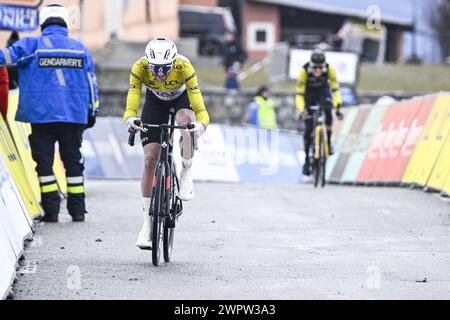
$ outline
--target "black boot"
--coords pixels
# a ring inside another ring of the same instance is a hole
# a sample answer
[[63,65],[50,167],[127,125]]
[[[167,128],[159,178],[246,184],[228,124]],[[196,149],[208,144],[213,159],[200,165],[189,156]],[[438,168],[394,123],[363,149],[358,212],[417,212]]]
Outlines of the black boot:
[[40,220],[40,221],[50,223],[56,223],[58,222],[59,214],[51,214],[45,213],[43,217]]
[[85,214],[87,213],[85,205],[85,195],[83,194],[68,194],[67,207],[68,211],[72,218],[73,223],[74,222],[84,222],[85,220]]
[[72,217],[72,221],[75,222],[84,222],[85,220],[85,214],[75,214],[71,215]]
[[55,192],[45,193],[41,194],[41,205],[43,209],[44,213],[44,216],[39,220],[41,221],[50,223],[54,223],[58,222],[58,217],[60,209],[60,205],[61,199],[58,192],[57,191]]
[[305,163],[303,167],[303,175],[306,176],[310,176],[311,174],[311,167],[310,163],[309,158],[305,158]]

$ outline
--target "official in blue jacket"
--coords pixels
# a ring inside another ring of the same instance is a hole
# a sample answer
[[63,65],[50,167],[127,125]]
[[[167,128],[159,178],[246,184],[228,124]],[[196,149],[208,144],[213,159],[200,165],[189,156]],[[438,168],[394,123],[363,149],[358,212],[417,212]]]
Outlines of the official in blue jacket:
[[16,117],[16,121],[31,123],[32,133],[29,138],[33,158],[37,164],[36,170],[40,181],[42,199],[41,203],[45,214],[42,221],[57,222],[60,209],[60,199],[57,182],[52,168],[54,159],[55,143],[58,142],[60,155],[66,169],[68,193],[67,209],[74,221],[84,221],[86,212],[84,182],[83,174],[84,170],[83,159],[81,152],[82,134],[85,129],[94,126],[99,104],[97,83],[94,71],[94,65],[91,55],[82,43],[68,36],[69,11],[61,5],[49,5],[40,11],[41,36],[24,38],[13,45],[0,51],[0,65],[17,65],[19,72],[19,105]]

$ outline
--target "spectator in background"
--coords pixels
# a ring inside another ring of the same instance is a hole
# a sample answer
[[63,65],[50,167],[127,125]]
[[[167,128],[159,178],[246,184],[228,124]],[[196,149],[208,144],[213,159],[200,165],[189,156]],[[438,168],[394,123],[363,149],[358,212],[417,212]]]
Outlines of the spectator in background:
[[236,39],[234,33],[228,33],[226,36],[224,48],[223,64],[226,72],[228,72],[229,68],[233,66],[235,62],[239,62],[242,66],[246,60],[247,56],[240,44]]
[[6,122],[7,118],[7,114],[9,99],[8,100],[9,92],[9,85],[8,72],[6,67],[1,67],[0,70],[0,112]]
[[[19,74],[18,69],[16,65],[12,65],[14,66],[9,66],[7,67],[9,78],[9,88],[10,90],[17,89],[19,85]],[[13,45],[15,43],[20,40],[19,34],[17,31],[13,31],[7,41],[7,45],[5,46],[9,47]]]
[[277,123],[276,108],[275,103],[270,97],[270,92],[267,86],[260,87],[254,100],[249,106],[249,122],[254,125],[262,129],[277,129],[278,127]]
[[[16,66],[10,66],[6,67],[0,67],[0,112],[6,122],[7,116],[9,100],[9,90],[16,89],[18,86],[18,72]],[[13,44],[19,40],[19,35],[17,31],[13,31],[10,37],[7,42],[7,48]]]
[[239,62],[235,62],[232,66],[227,69],[225,88],[228,90],[235,91],[239,91],[240,87],[238,77],[240,70],[240,64]]
[[17,64],[20,75],[20,98],[15,120],[31,124],[32,132],[29,138],[33,158],[37,164],[36,168],[41,188],[41,202],[44,213],[43,222],[58,222],[61,199],[58,192],[58,185],[53,170],[55,143],[58,142],[60,155],[66,170],[68,195],[67,208],[74,222],[81,222],[85,220],[85,214],[84,165],[83,157],[81,153],[82,135],[85,129],[94,126],[99,105],[98,98],[98,89],[91,55],[82,43],[68,36],[69,12],[64,6],[53,4],[43,8],[40,13],[41,36],[29,37],[19,40],[11,46],[0,50],[0,65],[10,65]]

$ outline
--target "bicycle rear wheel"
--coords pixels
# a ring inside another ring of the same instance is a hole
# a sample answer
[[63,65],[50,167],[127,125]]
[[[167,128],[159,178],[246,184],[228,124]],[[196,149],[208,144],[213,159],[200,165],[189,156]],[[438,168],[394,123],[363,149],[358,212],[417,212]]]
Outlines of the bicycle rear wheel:
[[320,130],[318,146],[319,150],[318,155],[318,159],[316,155],[314,163],[314,187],[317,188],[320,183],[321,187],[325,187],[325,171],[326,163],[325,146],[325,142],[323,134],[324,134],[323,130]]
[[157,170],[156,177],[156,187],[154,191],[153,223],[152,228],[152,262],[154,266],[158,266],[160,261],[160,248],[162,228],[164,221],[163,217],[164,213],[165,201],[165,186],[164,167],[160,165]]
[[320,176],[321,183],[321,187],[324,188],[326,183],[326,164],[327,158],[326,151],[326,147],[325,143],[329,143],[325,141],[324,132],[322,129],[321,139],[322,143],[321,144],[321,150],[320,154],[321,156],[320,162],[321,170],[321,178]]

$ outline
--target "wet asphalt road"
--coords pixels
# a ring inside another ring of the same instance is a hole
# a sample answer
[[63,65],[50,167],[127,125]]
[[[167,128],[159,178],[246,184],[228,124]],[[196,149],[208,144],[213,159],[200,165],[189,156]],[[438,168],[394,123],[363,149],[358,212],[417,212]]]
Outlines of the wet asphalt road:
[[141,225],[139,182],[112,181],[89,181],[87,185],[89,214],[85,223],[73,224],[64,209],[58,224],[38,224],[34,241],[27,248],[18,281],[14,288],[17,299],[165,299],[170,300],[207,299],[450,299],[450,205],[435,196],[414,190],[331,186],[323,190],[315,190],[309,185],[289,186],[214,184],[196,183],[196,200],[185,205],[185,211],[176,229],[173,262],[156,268],[151,265],[151,252],[138,250],[134,244]]

